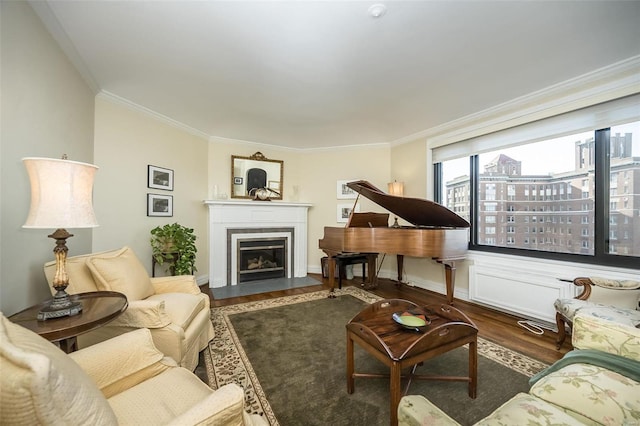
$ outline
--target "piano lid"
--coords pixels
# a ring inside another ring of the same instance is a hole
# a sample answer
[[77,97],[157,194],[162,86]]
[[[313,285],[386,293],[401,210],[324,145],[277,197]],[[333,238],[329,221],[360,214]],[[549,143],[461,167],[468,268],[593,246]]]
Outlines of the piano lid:
[[463,218],[447,208],[437,203],[424,199],[396,196],[385,193],[367,181],[362,180],[347,183],[347,186],[362,195],[401,218],[418,227],[459,227],[467,228],[471,225]]

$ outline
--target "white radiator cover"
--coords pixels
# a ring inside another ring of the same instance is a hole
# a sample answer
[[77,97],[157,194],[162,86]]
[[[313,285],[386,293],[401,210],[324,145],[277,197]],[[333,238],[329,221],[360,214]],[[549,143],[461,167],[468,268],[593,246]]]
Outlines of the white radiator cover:
[[637,279],[640,272],[626,269],[520,257],[488,253],[470,252],[468,258],[471,263],[469,267],[469,296],[470,300],[518,315],[535,319],[550,323],[555,323],[555,310],[552,303],[558,298],[573,298],[579,290],[569,281],[581,276],[597,276],[618,279]]

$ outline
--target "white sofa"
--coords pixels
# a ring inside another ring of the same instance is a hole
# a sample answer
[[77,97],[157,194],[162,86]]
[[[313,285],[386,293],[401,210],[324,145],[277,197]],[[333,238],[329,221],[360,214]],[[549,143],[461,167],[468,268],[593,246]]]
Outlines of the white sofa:
[[[190,275],[150,278],[144,266],[128,246],[121,249],[70,257],[66,260],[70,284],[66,291],[70,294],[99,291],[114,291],[126,294],[128,301],[128,307],[124,313],[104,326],[78,336],[78,346],[82,348],[140,328],[148,328],[158,349],[167,356],[171,357],[181,366],[193,371],[197,365],[199,352],[205,348],[214,336],[214,332],[210,317],[210,304],[209,297],[200,291],[194,276]],[[55,262],[51,261],[44,265],[44,270],[53,295],[56,291],[51,286],[55,271]]]

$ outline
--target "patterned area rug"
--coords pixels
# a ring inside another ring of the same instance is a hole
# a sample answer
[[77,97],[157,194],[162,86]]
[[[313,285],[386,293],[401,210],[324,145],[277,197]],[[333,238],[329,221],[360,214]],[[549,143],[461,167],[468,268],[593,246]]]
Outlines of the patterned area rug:
[[[212,309],[212,320],[216,335],[209,347],[209,351],[204,351],[204,358],[209,385],[214,389],[229,383],[235,383],[241,386],[245,391],[245,409],[249,412],[263,415],[272,426],[279,424],[256,374],[240,342],[229,317],[235,314],[255,311],[327,298],[328,290],[310,293],[216,308]],[[548,365],[478,337],[478,354],[507,367],[525,376],[530,377]],[[356,287],[347,287],[336,291],[336,296],[349,295],[368,303],[372,303],[382,298]]]

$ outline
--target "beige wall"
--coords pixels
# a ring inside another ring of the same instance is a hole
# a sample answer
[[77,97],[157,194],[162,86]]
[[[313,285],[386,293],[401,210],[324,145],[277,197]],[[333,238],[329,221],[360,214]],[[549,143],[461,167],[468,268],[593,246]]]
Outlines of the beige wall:
[[[21,157],[32,156],[60,158],[65,152],[71,160],[93,162],[93,141],[94,95],[26,2],[13,2],[1,1],[0,6],[1,74],[1,163],[0,290],[0,308],[7,316],[50,297],[42,269],[43,263],[53,259],[54,240],[46,237],[55,230],[22,229],[30,205],[30,184]],[[75,236],[68,240],[69,254],[87,253],[91,248],[91,230],[70,230]]]
[[[299,183],[301,195],[300,200],[314,204],[309,213],[308,246],[308,263],[311,272],[320,272],[320,259],[325,255],[318,247],[318,240],[324,236],[324,226],[344,227],[345,223],[337,223],[337,204],[353,205],[355,200],[337,199],[337,180],[366,180],[385,191],[390,176],[389,165],[389,146],[377,146],[343,148],[339,149],[307,151],[300,155],[299,164]],[[360,212],[366,212],[370,211],[385,212],[382,208],[363,197],[360,197]]]
[[[146,114],[110,100],[100,95],[96,99],[95,142],[95,164],[100,167],[96,180],[94,192],[94,207],[101,226],[94,230],[93,251],[109,250],[127,245],[131,247],[150,272],[151,266],[150,232],[154,227],[176,222],[195,230],[198,253],[196,261],[197,276],[208,276],[207,223],[207,213],[201,202],[207,198],[207,162],[208,142],[204,139],[160,121]],[[174,187],[173,192],[147,188],[147,165],[172,169],[174,173]],[[149,193],[173,196],[173,217],[147,217],[147,197]]]

